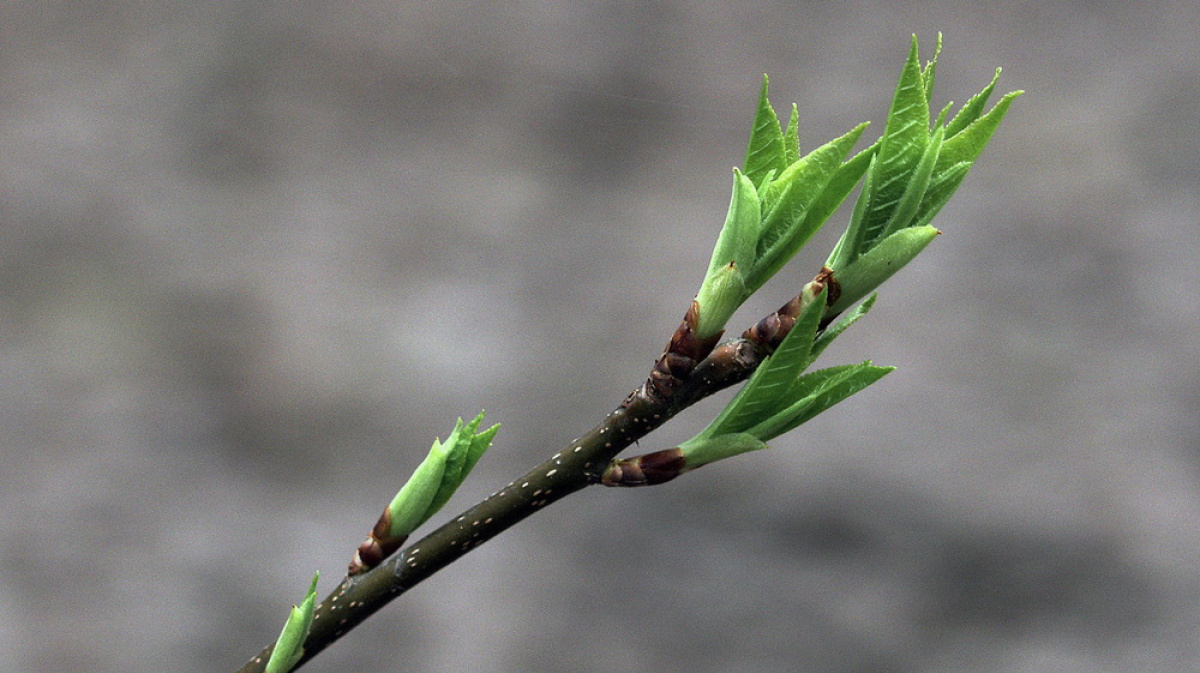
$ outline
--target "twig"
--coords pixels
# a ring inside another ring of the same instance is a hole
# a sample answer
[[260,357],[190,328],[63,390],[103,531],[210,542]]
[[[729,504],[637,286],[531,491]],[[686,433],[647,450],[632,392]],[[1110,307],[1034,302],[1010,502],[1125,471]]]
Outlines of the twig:
[[[785,327],[766,335],[752,330],[717,347],[682,376],[674,376],[669,396],[660,394],[659,377],[651,377],[591,431],[570,443],[568,447],[369,572],[346,578],[316,608],[312,627],[298,668],[393,599],[502,532],[550,504],[590,485],[599,483],[605,470],[617,454],[691,405],[746,378],[787,334]],[[244,665],[238,673],[262,673],[273,646],[269,646]],[[763,320],[778,325],[778,311]],[[671,344],[659,363],[670,358]],[[786,312],[793,302],[780,309]],[[681,331],[689,324],[685,318]]]

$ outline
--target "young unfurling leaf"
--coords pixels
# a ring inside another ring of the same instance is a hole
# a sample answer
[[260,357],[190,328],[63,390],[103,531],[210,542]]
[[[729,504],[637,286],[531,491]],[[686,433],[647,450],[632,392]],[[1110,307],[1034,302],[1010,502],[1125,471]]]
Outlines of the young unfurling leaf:
[[321,574],[317,571],[304,600],[298,605],[293,606],[285,625],[273,649],[265,668],[266,673],[288,673],[304,654],[303,643],[307,638],[312,625],[315,606],[317,583]]
[[451,497],[489,446],[499,426],[494,426],[482,432],[476,432],[485,414],[481,413],[465,426],[461,417],[445,442],[435,440],[427,456],[389,504],[370,533],[357,550],[349,566],[348,574],[355,575],[366,571],[380,563],[403,544],[408,535],[437,512]]
[[744,173],[756,187],[761,185],[769,172],[781,172],[788,164],[785,141],[776,112],[770,104],[768,98],[768,78],[764,73],[758,105],[744,161]]

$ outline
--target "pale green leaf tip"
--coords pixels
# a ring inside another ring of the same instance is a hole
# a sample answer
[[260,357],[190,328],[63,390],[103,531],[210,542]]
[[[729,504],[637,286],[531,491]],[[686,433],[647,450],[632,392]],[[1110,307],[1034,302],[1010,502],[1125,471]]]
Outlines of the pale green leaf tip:
[[755,246],[761,219],[759,198],[754,184],[741,170],[733,168],[734,182],[728,214],[714,246],[708,269],[696,297],[699,309],[698,333],[703,338],[722,330],[727,320],[749,295],[744,270],[754,264]]
[[498,425],[480,433],[476,431],[484,416],[482,412],[469,423],[465,423],[461,417],[445,442],[435,439],[428,455],[392,500],[388,507],[391,520],[389,533],[396,537],[408,535],[432,516],[452,495],[490,444],[491,439],[498,429]]
[[286,673],[292,669],[304,654],[303,644],[311,629],[315,607],[316,589],[320,574],[319,570],[314,576],[305,598],[299,606],[293,606],[283,629],[273,649],[265,668],[266,673]]
[[732,261],[707,276],[696,298],[699,318],[696,329],[697,335],[701,338],[706,338],[724,329],[726,322],[749,295],[744,276],[736,261]]
[[833,313],[839,313],[858,301],[876,288],[911,261],[942,232],[928,225],[903,228],[891,234],[834,276],[841,286],[841,297],[828,309]]
[[490,446],[492,440],[499,428],[497,424],[481,432],[477,431],[484,418],[486,411],[482,412],[463,427],[461,418],[451,437],[452,448],[446,459],[446,468],[443,472],[437,489],[424,508],[418,525],[429,519],[446,504],[470,473],[478,461]]

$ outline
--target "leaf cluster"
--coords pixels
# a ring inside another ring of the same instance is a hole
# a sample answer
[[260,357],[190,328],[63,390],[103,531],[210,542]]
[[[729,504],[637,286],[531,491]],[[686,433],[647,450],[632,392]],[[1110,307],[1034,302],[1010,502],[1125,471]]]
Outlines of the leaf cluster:
[[[848,226],[826,261],[826,269],[789,304],[794,323],[775,350],[760,363],[743,387],[704,430],[676,448],[622,461],[613,460],[620,451],[676,412],[650,406],[652,416],[633,417],[633,406],[623,406],[593,431],[595,454],[617,467],[636,467],[643,477],[600,481],[608,485],[636,485],[661,482],[701,465],[767,447],[767,443],[874,383],[894,369],[861,362],[806,372],[829,344],[872,308],[875,288],[922,251],[940,233],[929,224],[958,188],[1020,91],[1010,92],[985,112],[1001,70],[950,119],[950,104],[932,116],[930,106],[941,40],[932,59],[921,67],[915,35],[892,101],[883,135],[867,148],[847,159],[868,125],[864,123],[803,156],[800,149],[797,106],[793,105],[787,124],[783,126],[768,99],[768,78],[764,77],[742,170],[735,169],[731,203],[696,301],[695,338],[715,340],[735,310],[779,270],[805,245],[858,185],[862,183]],[[445,443],[435,439],[429,453],[393,499],[362,548],[381,558],[398,548],[405,538],[444,506],[489,447],[499,425],[480,431],[483,412],[467,424],[460,418]],[[318,574],[300,605],[294,606],[265,667],[266,673],[288,673],[304,655],[303,645],[312,631]],[[635,434],[624,434],[625,443],[613,448],[614,434],[604,434],[628,417],[643,424]],[[554,487],[557,497],[595,480],[582,473],[572,483],[561,473]],[[531,481],[549,478],[560,470],[536,468],[526,476]],[[509,506],[491,498],[476,508]],[[630,395],[643,411],[652,402]],[[458,545],[451,553],[462,555],[469,545]],[[526,501],[530,511],[547,503]],[[643,478],[656,469],[657,480]]]
[[930,104],[941,46],[940,35],[934,57],[922,67],[919,62],[917,37],[914,37],[896,89],[882,138],[849,162],[866,166],[863,184],[849,224],[826,262],[843,290],[830,311],[835,314],[862,298],[912,259],[940,232],[928,224],[953,195],[1001,122],[1012,100],[1023,92],[1015,91],[1004,96],[990,111],[983,111],[999,79],[1000,68],[986,87],[973,97],[947,122],[952,103],[940,110],[931,128]]
[[783,126],[768,99],[768,80],[765,75],[742,170],[735,169],[731,204],[697,299],[700,308],[699,335],[718,333],[739,305],[778,271],[807,243],[860,182],[864,183],[847,228],[826,262],[842,290],[829,312],[836,315],[865,296],[923,250],[939,232],[928,225],[965,178],[1019,91],[1007,94],[990,111],[983,112],[1001,71],[947,122],[950,104],[940,111],[931,130],[930,104],[941,41],[933,58],[922,68],[915,35],[889,111],[883,136],[847,161],[846,157],[868,124],[861,124],[844,135],[801,157],[797,108],[794,104],[787,125]]

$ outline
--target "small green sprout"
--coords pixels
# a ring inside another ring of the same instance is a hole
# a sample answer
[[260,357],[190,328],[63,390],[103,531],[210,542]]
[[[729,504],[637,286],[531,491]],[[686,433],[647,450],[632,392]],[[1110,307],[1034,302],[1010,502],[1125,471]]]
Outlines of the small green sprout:
[[499,425],[477,433],[484,416],[482,412],[465,426],[461,417],[445,442],[435,440],[427,456],[389,504],[371,532],[358,549],[349,567],[349,575],[359,574],[375,566],[397,549],[412,532],[436,513],[446,503],[461,484],[490,445]]
[[859,176],[849,174],[860,165],[843,164],[844,159],[867,126],[863,123],[843,136],[818,148],[804,157],[788,161],[799,154],[795,112],[785,136],[767,98],[767,80],[765,76],[758,111],[746,159],[746,173],[734,169],[734,189],[726,222],[718,238],[705,279],[697,296],[699,311],[697,334],[701,339],[720,332],[734,311],[790,260],[821,226],[857,181]]
[[312,625],[316,598],[316,588],[320,573],[316,572],[305,598],[298,606],[294,605],[266,665],[266,673],[286,673],[292,669],[304,654],[303,644],[307,638]]
[[[849,160],[845,158],[867,125],[863,124],[801,158],[799,149],[797,112],[795,105],[785,131],[767,97],[765,76],[742,172],[735,169],[732,201],[695,304],[698,315],[695,331],[701,339],[721,332],[730,315],[800,249],[846,198],[860,180],[864,183],[848,225],[821,272],[785,308],[796,323],[732,401],[704,431],[677,447],[611,463],[600,480],[605,484],[629,486],[660,483],[710,462],[767,447],[766,442],[798,426],[893,371],[865,362],[804,373],[827,344],[871,307],[873,296],[833,325],[827,325],[918,255],[940,232],[928,224],[952,196],[1002,120],[1017,91],[1007,94],[989,112],[983,112],[1001,71],[947,123],[950,104],[940,111],[931,129],[930,103],[941,39],[932,60],[922,69],[914,34],[881,139]],[[749,330],[762,348],[771,349],[768,336]]]
[[819,329],[828,289],[823,289],[816,299],[803,309],[795,324],[776,351],[765,360],[720,414],[699,434],[679,446],[688,470],[735,455],[767,447],[767,442],[793,429],[878,380],[895,368],[875,366],[868,362],[840,366],[804,373],[834,338],[871,308],[873,298],[845,317],[833,328],[822,333]]

